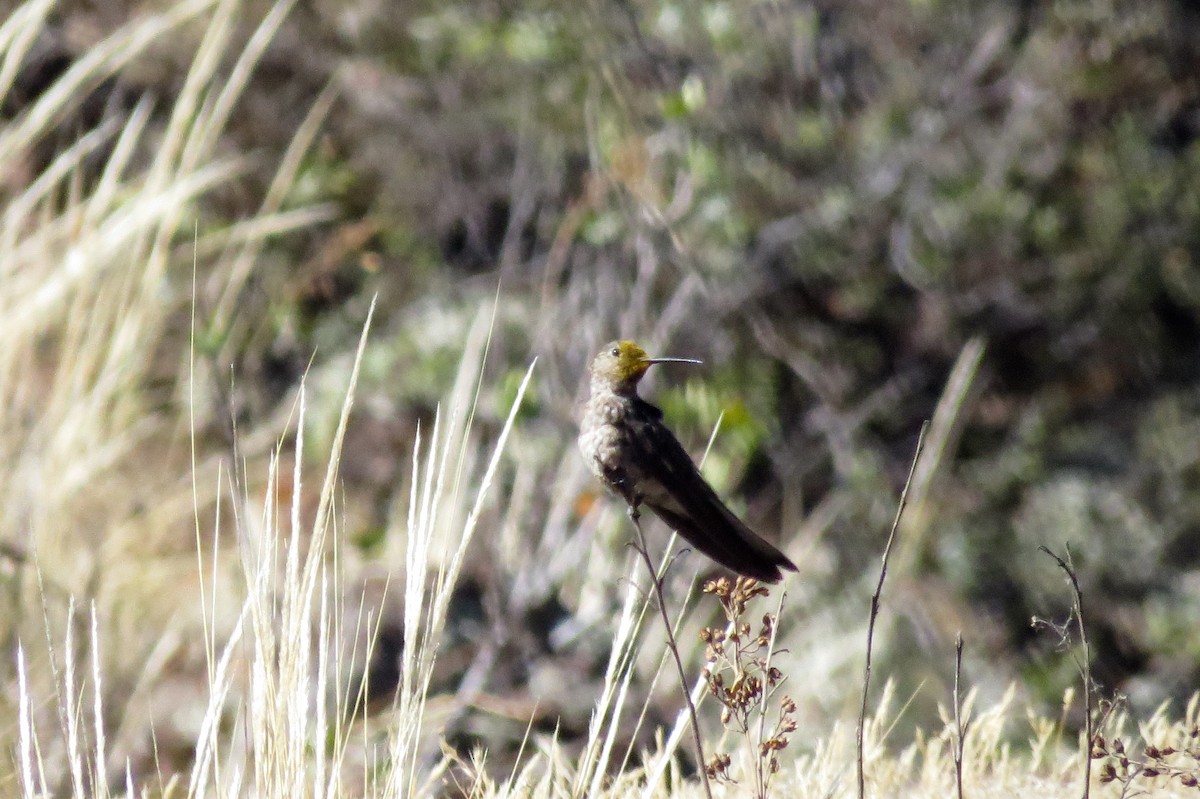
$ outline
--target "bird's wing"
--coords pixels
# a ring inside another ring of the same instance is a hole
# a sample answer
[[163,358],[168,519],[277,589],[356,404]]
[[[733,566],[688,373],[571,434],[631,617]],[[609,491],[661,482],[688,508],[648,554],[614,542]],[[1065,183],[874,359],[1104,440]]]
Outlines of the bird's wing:
[[631,437],[638,450],[635,462],[656,464],[652,474],[643,473],[638,482],[643,494],[641,500],[684,538],[707,555],[733,571],[760,579],[774,581],[780,578],[780,567],[796,570],[794,565],[783,553],[755,533],[728,509],[704,479],[686,451],[667,427],[660,422],[662,411],[638,397],[637,413],[629,414],[633,419],[653,421],[638,421]]

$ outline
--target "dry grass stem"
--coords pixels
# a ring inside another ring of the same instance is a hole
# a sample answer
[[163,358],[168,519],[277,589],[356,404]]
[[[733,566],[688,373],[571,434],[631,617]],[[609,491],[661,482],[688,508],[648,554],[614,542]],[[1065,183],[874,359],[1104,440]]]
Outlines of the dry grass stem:
[[640,513],[636,507],[631,507],[628,514],[637,532],[637,540],[634,548],[639,552],[646,567],[667,638],[667,647],[671,653],[680,683],[681,692],[687,705],[697,759],[697,765],[706,797],[711,799],[712,794],[704,747],[695,706],[690,691],[686,672],[684,668],[671,621],[666,609],[664,593],[662,587],[662,579],[649,553],[646,538],[640,522]]
[[857,758],[857,786],[859,799],[865,799],[864,741],[864,727],[866,722],[872,664],[872,652],[875,624],[878,616],[880,600],[887,572],[888,563],[895,537],[907,503],[908,492],[920,458],[928,426],[927,421],[921,428],[908,475],[898,503],[897,509],[881,559],[880,573],[876,588],[871,597],[862,685],[862,698],[856,736]]

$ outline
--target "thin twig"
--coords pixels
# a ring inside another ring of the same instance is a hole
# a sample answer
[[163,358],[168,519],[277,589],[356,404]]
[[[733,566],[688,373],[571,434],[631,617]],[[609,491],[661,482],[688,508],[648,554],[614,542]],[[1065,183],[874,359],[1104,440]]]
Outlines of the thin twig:
[[929,422],[925,421],[921,428],[912,462],[898,505],[881,560],[881,568],[878,583],[871,600],[867,637],[863,684],[862,700],[856,735],[857,761],[857,783],[859,799],[865,799],[864,750],[863,739],[869,692],[873,638],[883,586],[886,576],[889,559],[897,530],[906,506],[910,486],[922,451]]
[[630,506],[629,516],[637,532],[638,539],[635,548],[640,553],[647,568],[667,637],[668,645],[676,665],[682,692],[688,707],[698,763],[698,767],[707,799],[713,799],[707,771],[707,762],[700,732],[696,710],[690,694],[690,689],[670,619],[667,613],[661,579],[649,553],[648,546],[640,521],[640,512],[636,506]]
[[[778,621],[782,612],[782,606],[788,594],[782,590],[776,612],[771,620],[771,632],[768,644],[767,654],[763,664],[764,686],[761,697],[757,740],[757,744],[761,747],[765,738],[765,726],[767,714],[768,702],[775,689],[771,687],[770,679],[771,671],[771,661],[774,653],[778,629]],[[759,790],[759,796],[765,799],[771,775],[769,769],[764,774],[764,759],[760,757],[757,762],[756,779]]]
[[1076,660],[1076,665],[1083,681],[1086,737],[1083,755],[1083,790],[1082,799],[1089,799],[1090,791],[1091,754],[1095,739],[1094,721],[1092,715],[1092,692],[1093,684],[1090,667],[1090,646],[1086,636],[1083,618],[1082,593],[1074,567],[1070,545],[1066,544],[1066,560],[1044,546],[1039,546],[1039,550],[1053,558],[1061,570],[1066,574],[1073,593],[1071,614],[1076,624],[1083,653],[1083,661]]
[[954,707],[955,739],[953,753],[955,772],[957,799],[963,799],[963,790],[962,769],[965,740],[970,724],[969,718],[964,724],[962,713],[962,698],[960,681],[961,677],[963,641],[960,631],[956,638],[956,645],[954,684]]

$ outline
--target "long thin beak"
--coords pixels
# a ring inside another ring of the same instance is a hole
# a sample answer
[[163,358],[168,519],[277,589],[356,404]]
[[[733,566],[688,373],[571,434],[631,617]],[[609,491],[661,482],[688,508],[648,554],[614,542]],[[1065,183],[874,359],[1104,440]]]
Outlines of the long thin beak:
[[682,363],[698,365],[703,364],[702,360],[687,358],[661,357],[662,358],[646,358],[641,361],[644,363],[650,364],[669,363]]

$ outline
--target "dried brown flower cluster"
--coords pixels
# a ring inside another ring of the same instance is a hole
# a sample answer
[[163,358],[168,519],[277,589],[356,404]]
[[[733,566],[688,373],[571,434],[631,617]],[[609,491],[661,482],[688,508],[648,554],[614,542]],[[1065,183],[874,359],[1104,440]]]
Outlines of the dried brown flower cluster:
[[1200,727],[1193,725],[1189,733],[1189,741],[1182,749],[1169,745],[1159,746],[1148,742],[1140,755],[1136,757],[1127,752],[1124,742],[1118,736],[1109,742],[1101,732],[1095,736],[1091,751],[1091,759],[1104,761],[1100,768],[1099,778],[1102,783],[1119,782],[1129,786],[1138,779],[1178,779],[1183,787],[1200,788]]
[[[706,666],[702,672],[711,694],[722,705],[721,720],[726,727],[743,735],[756,747],[756,787],[758,796],[765,796],[770,775],[779,771],[778,752],[787,747],[790,734],[796,730],[796,705],[790,697],[784,696],[778,707],[773,724],[767,729],[768,700],[786,676],[771,661],[777,617],[765,612],[756,632],[745,619],[750,600],[770,595],[767,587],[753,579],[739,577],[732,584],[727,577],[705,583],[703,591],[717,597],[727,618],[729,631],[712,627],[705,627],[700,634],[706,646]],[[729,768],[732,759],[727,753],[716,753],[706,768],[710,778],[730,780]]]

